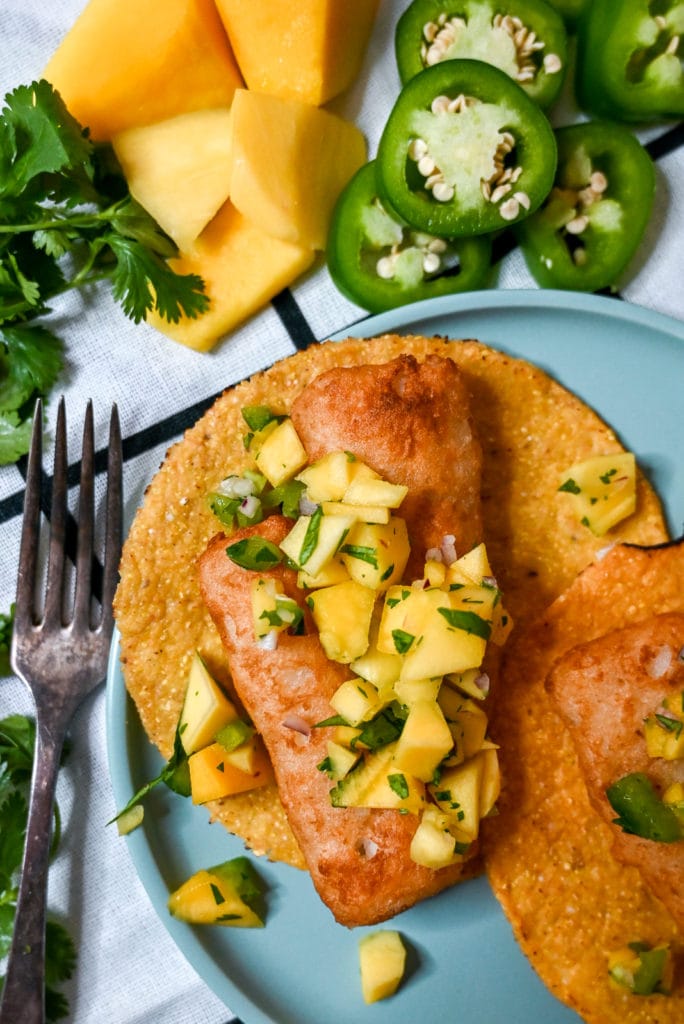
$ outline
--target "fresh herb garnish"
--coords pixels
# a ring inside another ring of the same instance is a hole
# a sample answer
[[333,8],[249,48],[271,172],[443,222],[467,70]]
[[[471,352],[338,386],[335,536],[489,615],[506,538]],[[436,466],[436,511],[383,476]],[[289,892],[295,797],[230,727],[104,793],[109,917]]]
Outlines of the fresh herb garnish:
[[359,560],[363,561],[369,564],[374,568],[378,569],[377,554],[377,549],[373,547],[348,544],[343,544],[339,551]]
[[[9,952],[15,917],[19,875],[22,859],[28,812],[28,795],[32,770],[35,739],[35,726],[32,720],[15,714],[0,721],[0,959]],[[46,926],[45,968],[46,984],[45,992],[46,1020],[51,1023],[67,1016],[69,1012],[68,1002],[59,989],[61,985],[71,977],[76,963],[76,950],[70,935],[62,925],[49,919]],[[51,855],[55,854],[60,836],[59,806],[55,804],[53,835]],[[0,990],[4,979],[0,976]]]
[[392,636],[397,653],[402,654],[406,654],[409,650],[415,640],[415,636],[401,629],[392,630]]
[[401,773],[394,773],[387,776],[387,780],[390,787],[401,799],[406,799],[409,794],[409,787],[405,775]]
[[367,749],[374,751],[396,740],[401,733],[408,713],[398,702],[394,701],[382,709],[369,721],[363,724],[361,732],[351,741],[350,746],[353,751],[358,744]]
[[156,777],[144,784],[139,789],[122,809],[115,816],[108,824],[118,820],[135,806],[141,803],[144,798],[159,784],[164,783],[173,791],[182,796],[189,796],[191,791],[188,763],[188,757],[182,745],[180,727],[177,727],[174,739],[173,753],[160,772]]
[[47,81],[42,80],[15,89],[5,97],[5,106],[0,112],[0,465],[12,462],[29,449],[30,419],[36,397],[48,395],[62,367],[62,342],[36,319],[50,312],[50,302],[66,292],[107,280],[127,316],[139,323],[152,310],[174,323],[184,315],[193,318],[208,309],[208,299],[199,276],[176,274],[166,261],[177,253],[175,245],[130,194],[110,146],[94,144]]
[[625,832],[658,842],[674,842],[682,839],[682,830],[676,812],[661,800],[648,777],[644,773],[634,772],[621,778],[606,789],[606,796],[611,806],[618,816],[614,821]]
[[581,494],[581,488],[576,482],[573,478],[568,478],[565,482],[558,487],[558,492],[564,492],[574,494]]
[[437,610],[446,620],[449,625],[453,628],[462,630],[469,634],[477,636],[485,640],[489,640],[491,633],[491,625],[480,616],[475,613],[470,611],[443,607],[439,607]]
[[304,566],[311,556],[317,546],[321,520],[323,513],[322,509],[319,505],[310,518],[305,533],[299,558],[299,565]]
[[276,545],[264,538],[253,536],[255,537],[244,538],[229,545],[226,549],[226,553],[231,560],[241,567],[252,570],[273,568],[282,561],[282,553]]

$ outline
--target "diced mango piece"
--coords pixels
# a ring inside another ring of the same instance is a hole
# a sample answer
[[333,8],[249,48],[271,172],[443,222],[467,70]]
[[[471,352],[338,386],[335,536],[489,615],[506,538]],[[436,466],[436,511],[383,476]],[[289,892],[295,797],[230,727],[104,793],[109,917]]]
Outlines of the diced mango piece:
[[234,766],[231,762],[231,755],[218,743],[213,743],[192,754],[188,760],[192,801],[197,805],[260,787],[272,781],[273,777],[272,768],[262,745],[254,773],[248,773]]
[[487,716],[483,709],[472,700],[464,697],[455,690],[448,686],[441,687],[437,700],[450,729],[455,748],[454,756],[460,761],[464,760],[476,754],[481,749],[486,735],[488,723]]
[[339,558],[332,558],[326,562],[319,572],[315,576],[303,570],[299,570],[297,576],[297,586],[303,589],[316,589],[342,582],[350,578],[346,568]]
[[362,992],[365,1003],[369,1004],[391,996],[397,989],[405,971],[406,951],[399,933],[394,930],[383,929],[369,933],[359,940],[359,952]]
[[377,591],[384,591],[401,579],[409,557],[410,549],[407,529],[405,520],[397,516],[392,516],[387,524],[358,522],[353,525],[341,549],[341,558],[351,578],[364,586],[369,587]]
[[239,717],[236,707],[212,677],[199,653],[195,652],[191,663],[179,725],[181,742],[186,753],[191,754],[195,751],[211,743],[220,729]]
[[323,501],[321,505],[324,515],[345,515],[357,521],[369,523],[388,524],[390,517],[390,513],[387,507],[378,506],[354,505],[339,501]]
[[446,579],[446,567],[443,563],[434,559],[429,559],[425,561],[424,576],[430,586],[435,587],[442,587]]
[[365,807],[395,809],[404,812],[418,814],[425,805],[425,787],[421,781],[396,769],[393,762],[397,743],[390,743],[369,754],[350,773],[340,780],[330,794],[333,807]]
[[371,717],[381,706],[378,690],[370,683],[361,679],[350,679],[343,682],[331,697],[330,703],[334,710],[351,726],[356,726]]
[[328,657],[332,660],[347,664],[364,654],[368,646],[370,625],[375,596],[373,591],[353,580],[314,591],[307,599],[316,625],[318,629],[320,641]]
[[423,700],[436,701],[440,689],[442,680],[437,677],[427,679],[405,680],[397,679],[393,686],[394,696],[402,703],[408,706]]
[[458,843],[450,830],[451,818],[433,804],[428,804],[423,811],[418,827],[411,841],[410,852],[411,859],[416,863],[434,870],[462,861],[469,843]]
[[485,546],[482,542],[447,567],[446,584],[459,583],[469,583],[480,584],[483,578],[492,577],[492,573]]
[[684,721],[680,718],[671,717],[667,712],[646,717],[644,724],[644,734],[648,755],[653,758],[661,758],[665,760],[679,760],[684,758]]
[[477,756],[483,760],[483,771],[480,792],[480,818],[485,818],[494,808],[500,794],[501,786],[501,778],[497,749],[493,747],[481,750]]
[[112,144],[132,195],[151,215],[181,250],[187,250],[228,198],[231,161],[230,154],[230,109],[224,107],[187,113],[154,124],[128,129],[115,135]]
[[249,88],[278,96],[293,97],[308,103],[321,105],[347,88],[359,72],[380,0],[354,0],[353,5],[335,0],[298,0],[296,6],[287,6],[280,0],[261,0],[254,5],[241,0],[216,0],[216,5],[230,37],[240,68]]
[[363,136],[356,126],[331,113],[293,99],[285,99],[241,89],[236,91],[232,107],[232,166],[230,180],[230,198],[235,207],[268,235],[286,242],[316,250],[325,250],[332,211],[340,192],[366,159],[366,144]]
[[629,452],[596,456],[570,467],[563,475],[559,490],[568,494],[575,505],[577,516],[596,536],[602,536],[613,526],[634,512],[636,505],[636,464],[634,454]]
[[158,122],[182,113],[202,109],[230,106],[235,90],[242,82],[228,39],[212,0],[90,0],[49,61],[43,75],[59,92],[73,116],[90,130],[94,140],[106,141],[125,129]]
[[446,769],[442,774],[438,783],[429,786],[432,795],[440,809],[445,813],[459,830],[472,841],[478,836],[480,819],[480,798],[484,767],[484,762],[482,756],[476,756],[454,767]]
[[263,927],[263,922],[252,906],[260,896],[261,888],[256,875],[246,857],[239,857],[206,870],[202,869],[194,874],[170,895],[168,902],[169,911],[175,917],[192,924],[216,924],[235,927]]
[[437,767],[453,746],[451,731],[437,702],[433,700],[424,699],[416,701],[410,705],[401,735],[398,740],[394,758],[395,767],[425,782],[432,780]]
[[466,670],[459,673],[453,673],[445,675],[444,680],[447,684],[455,688],[462,693],[468,696],[481,701],[488,695],[489,681],[488,676],[483,675],[479,667]]
[[351,453],[343,451],[333,451],[321,457],[298,474],[297,479],[304,483],[307,489],[307,495],[311,501],[318,503],[325,501],[341,501],[350,482],[358,474],[376,475],[373,471]]
[[197,273],[203,280],[211,303],[208,311],[195,319],[184,317],[172,324],[154,312],[148,315],[147,322],[172,339],[199,351],[210,350],[218,340],[268,303],[271,298],[286,287],[310,266],[314,258],[312,250],[272,238],[242,216],[228,200],[188,251],[169,261],[173,269],[180,274]]
[[311,576],[317,576],[330,560],[334,558],[353,523],[351,519],[341,516],[321,516],[315,525],[312,516],[301,515],[296,521],[293,527],[280,544],[281,550],[298,566],[305,569]]
[[274,487],[279,485],[294,476],[297,472],[307,461],[307,455],[290,418],[286,418],[277,425],[254,453],[255,461],[259,470]]
[[395,653],[380,652],[377,647],[377,640],[380,621],[380,608],[375,606],[371,620],[368,649],[362,655],[351,663],[351,667],[358,675],[374,684],[379,690],[383,690],[393,685],[398,678],[401,667],[401,657]]
[[361,755],[360,751],[353,751],[349,747],[339,744],[332,740],[327,741],[327,761],[328,763],[327,772],[329,776],[333,781],[337,781],[346,776],[358,761]]
[[408,492],[408,486],[392,484],[378,477],[374,478],[361,476],[357,476],[350,483],[343,496],[343,501],[350,504],[367,505],[377,505],[395,509],[399,507]]

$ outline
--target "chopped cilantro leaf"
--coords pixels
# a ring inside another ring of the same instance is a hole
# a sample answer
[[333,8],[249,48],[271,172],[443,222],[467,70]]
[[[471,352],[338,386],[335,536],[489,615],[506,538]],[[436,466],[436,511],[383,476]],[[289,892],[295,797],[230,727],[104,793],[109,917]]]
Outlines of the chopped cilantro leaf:
[[402,654],[406,654],[409,650],[415,640],[415,636],[401,629],[392,630],[392,636],[397,653]]
[[561,492],[565,492],[573,494],[581,494],[581,488],[574,479],[568,478],[564,483],[559,486],[558,491]]
[[446,620],[449,625],[453,628],[462,630],[470,634],[475,635],[485,640],[489,640],[491,633],[491,625],[480,616],[473,612],[459,609],[452,609],[440,606],[437,610]]

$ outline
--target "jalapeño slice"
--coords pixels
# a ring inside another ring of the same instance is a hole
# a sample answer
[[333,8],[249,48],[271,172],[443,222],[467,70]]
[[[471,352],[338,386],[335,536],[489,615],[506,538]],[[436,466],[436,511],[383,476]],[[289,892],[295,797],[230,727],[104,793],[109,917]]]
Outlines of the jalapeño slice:
[[576,78],[576,90],[580,105],[588,111],[602,117],[633,122],[644,122],[681,118],[684,114],[684,3],[680,0],[601,0],[587,5],[578,27],[578,56]]
[[530,97],[542,107],[547,107],[558,97],[567,66],[567,37],[562,17],[543,0],[500,0],[495,5],[487,0],[414,0],[398,20],[395,38],[396,59],[401,80],[404,84],[420,71],[441,61],[459,58],[477,59],[497,66],[519,84]]
[[561,128],[556,132],[559,160],[554,187],[542,207],[531,217],[516,227],[516,234],[531,273],[542,287],[594,291],[613,286],[630,261],[643,235],[651,212],[655,188],[655,172],[650,156],[630,131],[614,123],[588,122]]
[[328,239],[327,258],[330,274],[338,289],[355,303],[374,313],[423,299],[485,287],[490,270],[491,242],[487,236],[449,240],[414,230],[384,208],[376,186],[375,160],[358,170],[341,195],[335,208]]
[[523,219],[537,208],[551,189],[556,167],[556,144],[551,126],[541,110],[509,76],[493,66],[480,61],[455,59],[434,65],[418,73],[403,88],[389,116],[379,144],[377,159],[377,181],[381,202],[414,229],[441,237],[452,238],[490,233]]

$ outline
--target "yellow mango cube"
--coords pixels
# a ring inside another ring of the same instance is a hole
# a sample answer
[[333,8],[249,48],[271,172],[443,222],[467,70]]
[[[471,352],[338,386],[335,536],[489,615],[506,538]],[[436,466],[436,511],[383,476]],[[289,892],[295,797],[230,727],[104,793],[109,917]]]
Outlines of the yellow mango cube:
[[359,952],[362,992],[365,1003],[369,1004],[388,997],[395,993],[405,972],[406,951],[399,933],[394,930],[383,929],[369,933],[359,940]]
[[394,509],[398,508],[408,492],[408,486],[393,484],[388,482],[379,477],[372,477],[356,476],[350,483],[343,496],[343,501],[350,504],[367,505],[376,505]]
[[384,591],[401,579],[409,557],[410,549],[406,521],[399,517],[392,516],[387,524],[357,522],[351,528],[341,548],[341,558],[351,578],[363,585],[377,591]]
[[181,742],[186,754],[191,754],[195,751],[211,743],[221,728],[239,717],[236,707],[210,674],[199,652],[195,652],[191,664],[179,724]]
[[442,773],[439,782],[428,787],[439,808],[445,813],[458,829],[462,833],[471,840],[476,839],[479,831],[481,791],[484,768],[483,757],[476,756],[454,767],[448,768]]
[[212,0],[154,0],[89,0],[51,58],[42,75],[58,90],[71,113],[99,141],[107,141],[124,129],[159,122],[176,115],[195,110],[230,106],[235,89],[243,84],[231,47]]
[[459,844],[450,830],[451,820],[447,815],[433,804],[427,804],[421,815],[419,824],[410,844],[410,857],[414,862],[431,869],[437,870],[463,860],[468,844]]
[[370,523],[385,524],[389,522],[390,512],[388,508],[383,506],[355,505],[343,502],[325,500],[320,504],[325,515],[344,515],[351,518],[355,521]]
[[576,513],[581,523],[586,526],[597,536],[602,536],[612,527],[633,513],[636,507],[636,461],[633,453],[623,452],[592,457],[572,466],[562,474],[559,490],[566,493],[575,506]]
[[409,706],[418,701],[426,700],[435,702],[439,693],[442,681],[438,676],[427,679],[405,680],[397,679],[393,686],[394,695],[401,703]]
[[492,812],[499,797],[501,788],[501,776],[497,750],[494,746],[480,751],[476,756],[483,760],[483,771],[481,780],[479,813],[481,819],[486,817]]
[[371,718],[382,706],[378,691],[373,685],[365,680],[353,678],[342,682],[330,699],[331,706],[349,725],[354,727]]
[[348,87],[358,74],[380,0],[354,0],[353,5],[336,0],[298,0],[296,7],[289,7],[280,0],[259,0],[259,4],[248,4],[243,0],[216,0],[216,5],[230,38],[243,75],[250,89],[278,96],[291,97],[316,105],[325,103]]
[[239,857],[223,864],[198,871],[171,894],[168,901],[168,909],[174,917],[192,924],[207,924],[237,927],[263,927],[263,922],[251,905],[259,888],[256,877],[247,858]]
[[272,238],[238,212],[229,200],[222,207],[188,251],[169,261],[170,266],[179,274],[195,274],[202,278],[210,303],[209,309],[197,318],[182,317],[177,323],[170,323],[155,312],[148,314],[146,322],[173,340],[199,351],[208,351],[223,337],[267,304],[269,300],[289,285],[313,263],[314,255],[312,250]]
[[454,583],[473,584],[480,584],[483,578],[489,578],[493,576],[484,543],[481,543],[449,565],[446,572],[446,581],[447,585]]
[[327,741],[327,760],[328,764],[327,773],[331,780],[338,781],[347,775],[359,760],[361,755],[360,751],[355,751],[346,746],[337,743],[333,740]]
[[299,570],[297,574],[297,585],[302,589],[317,589],[321,587],[328,586],[348,580],[350,578],[345,566],[339,558],[334,557],[327,561],[317,574],[313,575],[305,570]]
[[305,484],[308,498],[315,503],[326,501],[341,501],[352,479],[357,475],[377,475],[351,453],[344,451],[333,451],[324,455],[299,473],[297,479]]
[[114,136],[112,144],[132,195],[151,215],[183,252],[190,247],[228,198],[231,160],[230,141],[230,111],[227,107],[181,114],[157,123],[128,129]]
[[197,805],[264,786],[273,780],[272,768],[264,749],[260,746],[254,772],[246,772],[232,763],[231,756],[219,743],[212,743],[189,756],[188,763],[192,801]]
[[232,112],[230,198],[235,207],[263,231],[274,238],[313,250],[325,250],[332,212],[340,192],[366,159],[366,144],[363,135],[355,125],[330,112],[294,99],[287,99],[239,88],[233,97]]
[[342,516],[322,516],[314,524],[312,516],[301,515],[296,521],[293,527],[280,544],[281,550],[298,566],[315,578],[328,564],[334,558],[353,524],[353,520]]
[[411,705],[395,750],[394,763],[397,769],[408,773],[425,782],[431,780],[438,765],[449,753],[453,746],[453,741],[450,729],[440,707],[436,701],[427,699],[414,701]]
[[451,731],[455,749],[454,756],[461,761],[473,756],[481,750],[487,732],[488,718],[483,709],[471,699],[465,698],[449,686],[443,686],[440,691],[437,700]]
[[257,467],[273,487],[277,486],[294,476],[307,461],[307,454],[292,422],[289,417],[279,422],[253,453]]
[[347,664],[364,654],[368,647],[370,625],[375,596],[373,591],[353,580],[317,590],[311,593],[307,600],[312,612],[313,618],[319,632],[320,641],[328,657],[332,660]]

